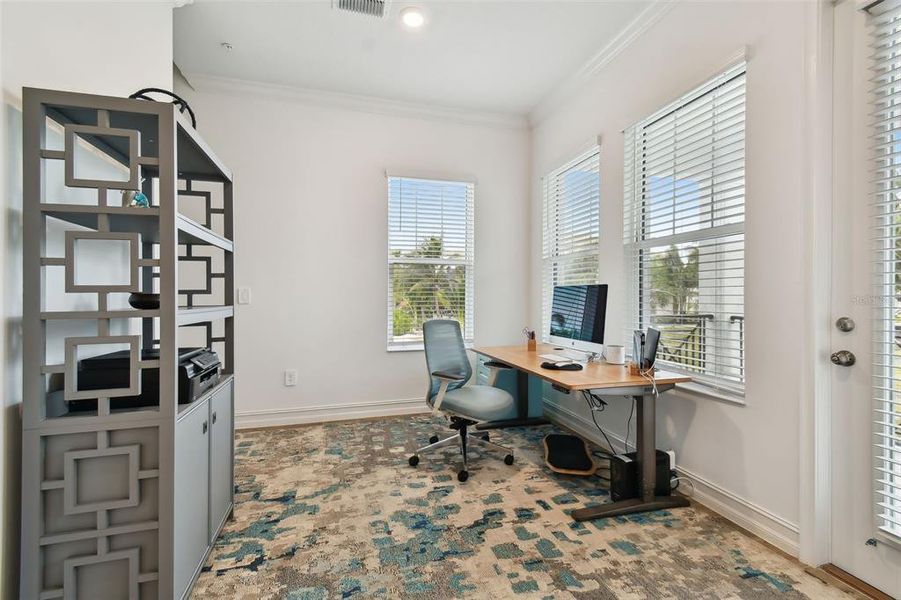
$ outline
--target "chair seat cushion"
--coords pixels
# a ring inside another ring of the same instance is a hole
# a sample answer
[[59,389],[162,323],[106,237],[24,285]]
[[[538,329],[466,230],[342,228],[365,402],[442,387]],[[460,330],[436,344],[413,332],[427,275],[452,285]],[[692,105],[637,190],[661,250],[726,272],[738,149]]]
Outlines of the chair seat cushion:
[[447,392],[439,410],[449,412],[478,421],[490,421],[514,418],[516,414],[516,408],[514,399],[508,392],[491,386],[481,385],[469,385]]

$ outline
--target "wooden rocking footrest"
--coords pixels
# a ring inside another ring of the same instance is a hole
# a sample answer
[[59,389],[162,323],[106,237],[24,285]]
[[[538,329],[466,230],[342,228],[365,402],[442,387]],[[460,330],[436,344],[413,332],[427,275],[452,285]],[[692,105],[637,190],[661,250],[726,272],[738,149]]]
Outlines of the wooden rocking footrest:
[[597,466],[592,459],[587,443],[583,439],[576,436],[563,434],[549,434],[542,440],[545,452],[545,462],[552,471],[565,474],[587,476],[593,475],[597,471]]

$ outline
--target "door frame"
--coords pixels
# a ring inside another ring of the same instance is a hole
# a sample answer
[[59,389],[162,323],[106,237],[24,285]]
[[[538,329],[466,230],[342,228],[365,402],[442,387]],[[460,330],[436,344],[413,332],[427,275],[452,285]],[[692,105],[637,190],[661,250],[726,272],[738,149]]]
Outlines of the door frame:
[[831,561],[831,488],[832,452],[831,423],[832,401],[830,356],[832,327],[831,285],[832,281],[833,123],[833,5],[831,0],[818,0],[806,5],[804,105],[806,116],[803,126],[804,149],[802,162],[804,215],[802,238],[805,265],[804,295],[809,311],[803,327],[804,359],[801,369],[799,408],[799,560],[818,567]]

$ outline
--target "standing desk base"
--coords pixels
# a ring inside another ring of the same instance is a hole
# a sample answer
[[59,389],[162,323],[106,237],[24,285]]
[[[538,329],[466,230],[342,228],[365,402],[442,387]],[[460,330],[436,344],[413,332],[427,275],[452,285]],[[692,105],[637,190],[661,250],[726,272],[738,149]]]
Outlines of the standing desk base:
[[572,511],[571,515],[575,521],[586,521],[617,516],[690,506],[688,498],[677,495],[672,496],[656,496],[647,501],[638,498],[623,500],[598,506],[579,509]]
[[529,417],[529,374],[520,370],[516,370],[517,388],[517,416],[514,418],[481,423],[476,426],[476,430],[485,430],[525,426],[536,426],[550,424],[550,421],[544,417]]
[[[648,389],[622,389],[632,395],[637,407],[636,415],[637,423],[637,446],[636,451],[638,460],[640,497],[615,502],[603,505],[574,510],[571,514],[576,521],[581,521],[690,506],[689,500],[683,496],[656,496],[654,492],[656,485],[656,410],[656,395]],[[661,392],[670,389],[673,385],[661,386],[657,390]]]
[[541,417],[529,417],[525,418],[518,418],[503,420],[480,423],[476,427],[477,430],[486,430],[513,427],[546,425],[551,423],[547,418]]

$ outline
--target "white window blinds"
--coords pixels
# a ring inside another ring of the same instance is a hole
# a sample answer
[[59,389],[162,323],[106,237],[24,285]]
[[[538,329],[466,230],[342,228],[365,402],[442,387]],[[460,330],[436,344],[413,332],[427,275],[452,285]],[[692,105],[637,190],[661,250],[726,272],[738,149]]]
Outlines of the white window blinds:
[[871,17],[871,30],[873,53],[872,106],[872,144],[874,192],[872,201],[874,264],[876,290],[873,361],[874,393],[874,477],[876,526],[883,532],[901,541],[901,396],[901,260],[901,9],[896,2],[892,8],[885,3],[878,15]]
[[465,342],[471,343],[473,339],[474,251],[474,186],[472,182],[423,179],[388,176],[388,309],[387,330],[389,350],[422,349],[422,325],[427,320],[435,318],[453,318],[460,322]]
[[543,202],[543,234],[542,337],[546,340],[548,335],[553,286],[598,283],[599,257],[599,148],[595,146],[565,165],[542,178]]
[[744,351],[744,221],[745,183],[745,65],[743,61],[653,115],[625,130],[624,214],[624,242],[630,286],[626,339],[631,339],[631,330],[652,327],[662,331],[657,361],[668,369],[692,373],[696,381],[735,393],[743,392],[745,376]]

